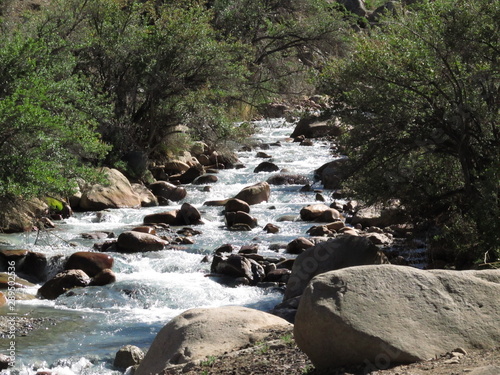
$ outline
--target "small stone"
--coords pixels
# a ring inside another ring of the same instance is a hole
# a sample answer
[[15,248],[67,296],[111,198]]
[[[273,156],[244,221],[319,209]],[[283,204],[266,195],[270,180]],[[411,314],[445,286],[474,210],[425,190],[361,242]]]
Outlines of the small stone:
[[135,346],[131,345],[127,345],[119,349],[120,350],[116,354],[115,359],[113,364],[116,368],[125,369],[131,366],[137,365],[144,359],[144,355],[143,351],[139,348]]
[[195,243],[196,242],[192,239],[188,237],[184,237],[182,238],[181,239],[181,244],[187,245],[191,245]]
[[278,233],[280,228],[277,226],[271,223],[267,223],[263,230],[267,232],[267,233],[271,233],[273,234]]

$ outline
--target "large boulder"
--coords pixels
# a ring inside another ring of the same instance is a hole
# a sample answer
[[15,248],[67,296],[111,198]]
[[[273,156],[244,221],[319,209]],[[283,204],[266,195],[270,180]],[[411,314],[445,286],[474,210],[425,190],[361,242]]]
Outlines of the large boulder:
[[383,265],[354,267],[321,274],[312,279],[301,299],[295,321],[295,339],[298,345],[309,357],[317,369],[355,364],[365,365],[366,374],[378,368],[383,369],[398,363],[407,363],[430,359],[459,347],[467,349],[478,348],[497,348],[500,341],[500,300],[494,297],[500,295],[500,270],[468,271],[458,271],[440,270],[426,271],[404,266]]
[[105,167],[100,170],[100,172],[107,180],[107,185],[96,184],[86,188],[82,191],[82,195],[79,204],[80,209],[90,211],[99,211],[110,208],[116,208],[141,207],[141,199],[138,194],[135,193],[128,179],[118,170]]
[[91,281],[90,277],[86,273],[81,270],[70,270],[64,271],[58,274],[53,278],[48,281],[39,288],[37,293],[40,297],[51,300],[55,299],[62,294],[71,289],[78,287],[85,287],[89,285]]
[[119,251],[125,253],[142,252],[163,250],[169,243],[161,238],[155,235],[134,231],[127,231],[120,234],[117,241],[117,246]]
[[33,230],[34,223],[39,218],[48,214],[49,209],[47,203],[39,199],[35,199],[27,200],[19,198],[9,197],[0,197],[0,233],[11,233],[29,231]]
[[244,201],[250,205],[258,204],[264,201],[268,202],[270,195],[270,185],[266,182],[261,182],[256,184],[243,188],[234,198]]
[[[43,282],[47,280],[51,271],[57,270],[59,262],[61,256],[57,255],[48,258],[45,254],[37,252],[28,251],[25,257],[16,264],[16,272],[22,275],[29,280],[35,282]],[[0,258],[0,268],[2,267],[1,256]],[[7,263],[5,263],[5,271],[7,268]],[[9,249],[4,251],[10,251]]]
[[11,250],[0,250],[0,271],[6,271],[13,266],[17,272],[22,269],[27,255],[29,250],[19,249],[13,249]]
[[158,181],[149,185],[150,189],[157,198],[160,204],[168,203],[168,201],[179,201],[185,198],[187,194],[187,192],[185,188],[177,186],[168,182],[164,181]]
[[3,289],[7,289],[10,287],[17,288],[15,289],[20,289],[28,287],[34,287],[35,285],[24,279],[16,275],[14,283],[12,280],[12,276],[10,273],[4,272],[0,272],[0,290]]
[[135,375],[142,375],[161,374],[165,368],[176,364],[205,359],[209,356],[216,356],[246,347],[250,344],[264,340],[272,329],[281,329],[286,330],[291,328],[290,324],[284,320],[271,314],[249,308],[234,306],[215,308],[198,308],[189,310],[171,320],[156,336],[144,359],[136,370]]
[[94,252],[82,252],[73,253],[66,262],[65,266],[65,270],[78,269],[83,271],[91,277],[93,277],[105,269],[111,269],[113,265],[114,260],[110,255],[102,253]]
[[180,209],[173,210],[169,211],[146,215],[143,220],[145,224],[166,224],[174,226],[189,225],[194,225],[203,224],[199,210],[195,207],[188,203],[183,203]]
[[324,204],[312,204],[314,205],[309,205],[301,209],[300,214],[301,219],[305,221],[328,222],[332,222],[337,220],[341,218],[341,214],[337,210],[330,207]]
[[104,269],[93,277],[89,285],[90,286],[102,286],[110,284],[115,282],[116,280],[116,274],[110,269]]
[[363,265],[388,263],[387,259],[380,251],[377,246],[372,243],[367,239],[362,237],[350,236],[345,235],[327,241],[321,242],[314,246],[309,248],[297,257],[292,268],[292,274],[289,280],[284,296],[285,300],[301,295],[309,282],[316,275],[326,272],[342,268]]
[[202,224],[201,215],[197,208],[192,205],[188,203],[183,203],[177,215],[177,225],[193,225]]

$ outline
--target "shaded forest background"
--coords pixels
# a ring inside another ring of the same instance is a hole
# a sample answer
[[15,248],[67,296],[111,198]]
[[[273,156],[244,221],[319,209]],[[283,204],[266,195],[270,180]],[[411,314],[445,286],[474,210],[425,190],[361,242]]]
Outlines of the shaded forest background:
[[[500,242],[499,182],[500,27],[500,6],[496,0],[373,1],[287,0],[213,0],[209,1],[59,0],[28,2],[17,0],[0,0],[0,197],[66,195],[76,188],[76,179],[96,180],[95,167],[102,165],[124,168],[123,156],[132,151],[143,153],[151,162],[161,162],[188,148],[195,141],[204,141],[212,150],[230,147],[253,132],[250,124],[243,122],[262,112],[267,103],[317,94],[329,96],[329,110],[321,115],[341,118],[345,132],[339,141],[348,160],[343,166],[344,192],[369,204],[397,199],[408,212],[410,222],[427,232],[429,243],[437,251],[447,253],[459,269],[498,259]],[[362,4],[353,11],[352,4]]]

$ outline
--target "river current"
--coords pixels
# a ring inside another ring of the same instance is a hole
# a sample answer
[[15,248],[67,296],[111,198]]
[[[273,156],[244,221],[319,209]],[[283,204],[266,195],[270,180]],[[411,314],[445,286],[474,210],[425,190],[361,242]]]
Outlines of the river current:
[[[124,345],[131,344],[146,350],[159,330],[172,318],[190,308],[236,305],[268,311],[281,301],[282,293],[279,289],[250,286],[229,287],[224,285],[215,277],[206,277],[210,270],[210,262],[205,263],[201,260],[221,245],[230,243],[236,246],[259,244],[259,254],[276,257],[292,257],[282,251],[271,250],[270,246],[277,243],[287,243],[306,232],[312,224],[299,221],[279,221],[280,216],[298,215],[301,208],[315,202],[315,192],[300,192],[302,185],[271,186],[270,201],[251,206],[251,215],[257,218],[259,226],[248,232],[233,232],[226,229],[220,207],[203,206],[205,201],[231,198],[244,187],[267,179],[275,173],[253,173],[254,168],[264,160],[270,160],[288,173],[306,175],[313,183],[313,170],[332,159],[329,142],[315,141],[314,146],[302,146],[287,139],[293,130],[293,125],[281,119],[256,122],[258,131],[254,137],[256,143],[276,145],[264,150],[272,159],[256,158],[258,148],[237,153],[245,168],[222,170],[217,174],[219,179],[207,193],[202,186],[186,185],[188,193],[185,199],[172,205],[148,208],[107,210],[102,221],[95,212],[76,213],[70,218],[57,223],[57,228],[47,232],[0,235],[0,242],[8,244],[7,248],[21,248],[61,257],[61,261],[76,251],[90,251],[96,241],[83,239],[81,233],[97,231],[111,231],[117,236],[122,232],[141,224],[145,215],[175,209],[187,202],[198,208],[205,224],[194,227],[203,233],[193,237],[195,245],[184,245],[181,249],[133,254],[110,253],[115,261],[113,268],[118,280],[114,283],[103,287],[89,287],[75,290],[52,301],[37,299],[16,302],[17,315],[53,319],[54,324],[45,329],[35,330],[26,337],[16,337],[16,367],[0,373],[11,375],[35,375],[38,371],[50,370],[53,375],[94,375],[123,374],[112,366],[116,352]],[[269,234],[262,230],[267,222],[280,226],[280,233]],[[38,287],[25,289],[26,294],[36,294]],[[321,190],[317,182],[313,187]]]

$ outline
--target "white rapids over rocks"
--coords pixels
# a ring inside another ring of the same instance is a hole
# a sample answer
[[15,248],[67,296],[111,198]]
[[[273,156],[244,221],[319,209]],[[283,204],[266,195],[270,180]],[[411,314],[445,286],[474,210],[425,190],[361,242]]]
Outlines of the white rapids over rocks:
[[[81,233],[96,231],[113,231],[116,235],[142,223],[144,215],[178,208],[185,201],[200,209],[205,224],[194,228],[203,232],[193,238],[196,244],[183,246],[182,250],[168,250],[138,254],[112,254],[115,260],[113,269],[117,275],[117,282],[103,287],[90,287],[76,290],[51,301],[35,299],[28,301],[17,301],[18,316],[28,313],[33,317],[54,318],[56,324],[47,329],[35,330],[28,337],[17,337],[16,367],[0,373],[12,375],[33,375],[42,370],[50,370],[53,375],[94,375],[122,374],[112,367],[115,354],[122,345],[131,344],[147,349],[158,331],[173,317],[190,308],[238,305],[268,311],[282,300],[282,293],[278,289],[243,286],[234,288],[221,285],[215,277],[205,277],[210,271],[210,263],[201,263],[202,259],[220,245],[228,243],[238,246],[258,243],[260,255],[288,257],[281,249],[278,253],[269,249],[270,244],[285,243],[304,234],[311,224],[302,222],[276,222],[279,217],[285,215],[298,215],[301,207],[315,202],[315,192],[299,192],[302,185],[272,186],[270,200],[251,207],[251,215],[257,217],[259,226],[249,232],[231,232],[225,229],[220,207],[203,206],[204,201],[231,198],[244,187],[266,179],[274,173],[253,173],[254,168],[265,159],[255,157],[258,150],[238,152],[239,158],[246,168],[222,170],[217,174],[219,181],[213,185],[210,192],[204,192],[201,186],[186,186],[188,194],[184,200],[167,207],[108,210],[103,221],[97,221],[97,214],[92,212],[78,213],[57,225],[56,229],[49,232],[8,235],[0,235],[0,242],[11,244],[11,248],[24,248],[52,255],[68,256],[74,252],[91,250],[95,241],[81,239]],[[314,146],[300,146],[287,140],[293,129],[293,125],[282,120],[256,121],[259,132],[254,137],[267,144],[279,141],[281,145],[263,151],[272,156],[271,161],[293,174],[305,174],[313,183],[313,170],[333,159],[327,142],[315,141]],[[261,229],[268,223],[274,223],[280,227],[279,234],[268,234]],[[330,192],[324,191],[329,204]],[[35,288],[25,293],[36,294]],[[322,188],[317,182],[313,188]]]

